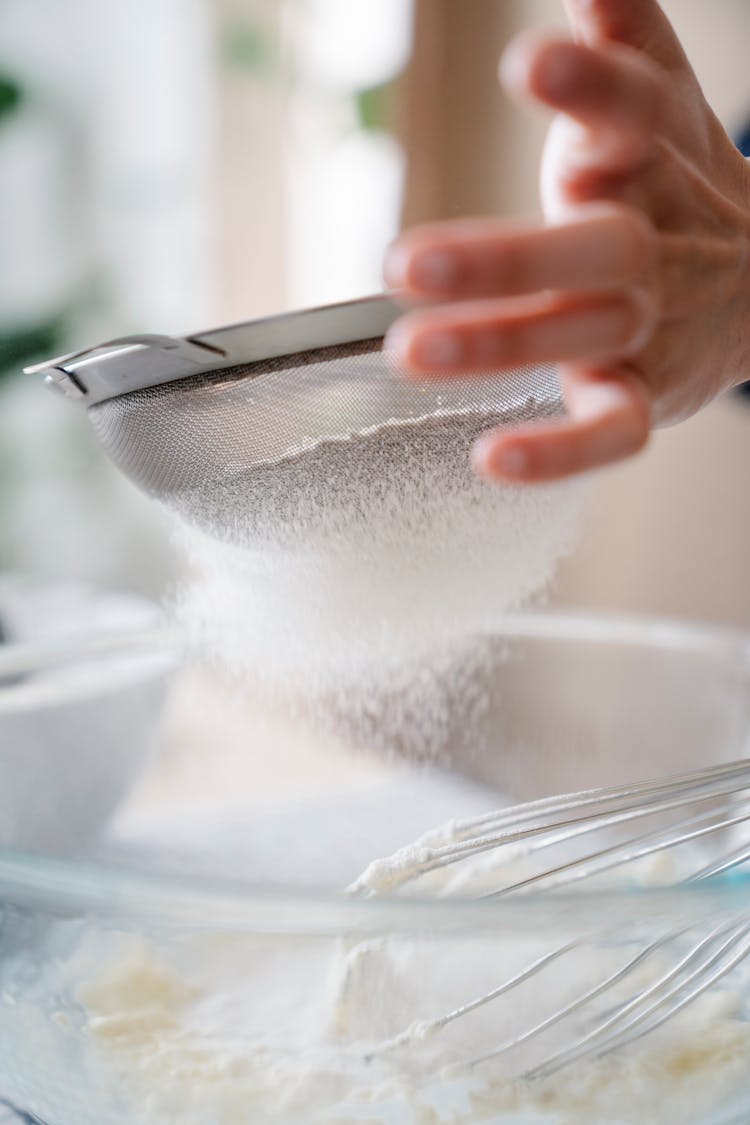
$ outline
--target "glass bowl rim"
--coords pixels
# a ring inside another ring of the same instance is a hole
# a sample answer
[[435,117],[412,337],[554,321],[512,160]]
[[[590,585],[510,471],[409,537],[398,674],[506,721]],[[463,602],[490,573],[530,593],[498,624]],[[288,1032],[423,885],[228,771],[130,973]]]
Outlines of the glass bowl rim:
[[[348,932],[427,932],[442,934],[489,931],[525,932],[558,922],[580,933],[600,923],[603,912],[613,921],[632,921],[635,905],[639,920],[684,916],[696,922],[721,914],[747,916],[750,874],[736,873],[688,886],[525,894],[501,899],[354,898],[331,890],[280,885],[275,887],[213,878],[153,874],[92,861],[62,859],[0,847],[0,904],[62,916],[96,917],[112,923],[145,923],[157,927],[222,928],[260,933],[319,936]],[[524,637],[690,651],[734,664],[750,677],[750,634],[736,628],[637,615],[604,614],[568,609],[531,611],[507,615],[500,637],[511,640]],[[158,643],[174,650],[179,641],[167,628],[145,632],[126,631],[91,638],[90,656],[98,651],[143,650],[145,644]],[[42,662],[66,661],[71,654],[64,642],[39,646]],[[34,664],[34,645],[25,645],[21,654],[24,669]],[[12,673],[11,654],[6,650],[0,673]]]

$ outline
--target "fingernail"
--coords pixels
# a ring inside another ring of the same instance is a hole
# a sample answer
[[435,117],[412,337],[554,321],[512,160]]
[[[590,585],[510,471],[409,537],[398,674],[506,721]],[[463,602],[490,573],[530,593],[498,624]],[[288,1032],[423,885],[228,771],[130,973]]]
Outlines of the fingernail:
[[524,44],[514,39],[506,48],[501,56],[498,69],[500,78],[503,84],[511,89],[522,88],[525,81],[528,65],[528,53]]
[[525,475],[529,467],[529,458],[523,447],[516,445],[504,445],[495,455],[494,463],[502,474],[511,477],[519,477]]
[[633,325],[630,339],[626,345],[628,354],[634,354],[642,350],[648,343],[652,336],[658,320],[658,308],[654,296],[646,290],[640,287],[633,287],[630,292],[633,308]]
[[527,473],[530,463],[529,457],[525,449],[519,444],[502,443],[498,448],[496,435],[490,434],[475,443],[472,459],[475,469],[483,475],[493,477],[501,476],[512,478],[524,477]]
[[457,255],[450,250],[433,248],[416,254],[413,258],[409,272],[411,282],[420,288],[444,290],[455,288],[460,272],[460,265]]
[[384,258],[383,273],[386,284],[393,289],[400,289],[405,287],[410,254],[396,241],[386,249]]
[[460,365],[465,358],[465,349],[460,336],[456,333],[445,329],[424,332],[417,336],[412,345],[412,356],[415,362],[424,368],[453,368]]
[[569,93],[575,82],[577,74],[577,65],[578,61],[567,47],[559,46],[545,53],[538,75],[538,81],[541,93],[552,97],[565,95]]

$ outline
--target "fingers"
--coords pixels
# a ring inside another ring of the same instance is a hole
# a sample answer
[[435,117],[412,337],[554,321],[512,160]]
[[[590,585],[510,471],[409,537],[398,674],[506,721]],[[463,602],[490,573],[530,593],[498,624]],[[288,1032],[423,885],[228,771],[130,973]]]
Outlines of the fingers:
[[550,40],[534,34],[523,34],[513,41],[501,59],[500,74],[505,87],[518,98],[535,100],[563,114],[579,125],[584,132],[586,160],[611,173],[622,174],[638,169],[649,157],[663,111],[664,96],[660,76],[651,63],[631,49],[613,45],[604,50],[565,41]]
[[643,383],[624,369],[605,372],[577,368],[567,376],[565,393],[570,417],[559,423],[518,430],[499,429],[483,435],[475,445],[472,458],[476,472],[488,479],[530,483],[557,480],[628,457],[642,449],[648,439],[650,424],[648,400]]
[[583,42],[594,44],[604,41],[616,41],[633,47],[645,53],[660,65],[669,68],[689,66],[681,45],[669,21],[656,0],[563,0],[574,35]]
[[630,287],[649,277],[658,252],[655,232],[643,216],[633,209],[614,205],[596,205],[577,212],[588,217],[555,227],[528,226],[492,219],[481,219],[432,224],[407,232],[389,249],[385,264],[385,280],[390,287],[432,300],[461,300],[537,293],[546,290],[589,290]]
[[629,356],[644,347],[657,317],[650,299],[639,290],[627,293],[599,295],[583,294],[567,297],[545,295],[515,300],[474,302],[410,313],[398,320],[389,331],[385,343],[396,364],[407,373],[423,378],[441,378],[479,373],[491,373],[524,365],[558,361],[593,361]]

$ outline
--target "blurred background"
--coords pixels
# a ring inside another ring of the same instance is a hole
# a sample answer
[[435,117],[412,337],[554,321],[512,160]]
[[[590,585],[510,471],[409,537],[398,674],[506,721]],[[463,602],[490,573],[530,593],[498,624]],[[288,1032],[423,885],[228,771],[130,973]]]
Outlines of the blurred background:
[[[163,516],[108,465],[80,414],[19,371],[26,363],[129,332],[184,332],[310,304],[360,296],[379,289],[382,252],[402,224],[470,213],[533,214],[538,210],[536,176],[546,120],[511,106],[496,87],[496,60],[505,42],[524,25],[564,26],[558,0],[129,0],[0,0],[0,571],[76,578],[157,595],[171,582],[176,566]],[[553,597],[556,603],[654,613],[750,626],[750,399],[732,395],[682,427],[663,432],[640,459],[597,476],[580,545],[564,566]],[[744,0],[671,0],[666,4],[713,105],[734,134],[750,120],[750,79],[744,47],[750,39],[750,8]]]

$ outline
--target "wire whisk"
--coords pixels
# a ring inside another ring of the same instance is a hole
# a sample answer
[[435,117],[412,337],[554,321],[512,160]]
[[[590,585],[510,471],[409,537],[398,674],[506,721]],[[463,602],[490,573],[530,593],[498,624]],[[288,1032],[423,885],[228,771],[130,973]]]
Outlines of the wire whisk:
[[[537,800],[446,825],[423,836],[413,844],[371,864],[348,890],[355,895],[381,894],[420,884],[439,894],[463,893],[486,899],[531,892],[561,891],[590,879],[598,887],[617,874],[617,884],[679,886],[726,874],[750,860],[750,835],[741,827],[750,821],[750,762],[736,762],[632,785],[587,790]],[[388,1052],[433,1035],[556,966],[588,945],[628,947],[628,955],[580,992],[472,1061],[476,1066],[536,1042],[551,1028],[569,1033],[563,1044],[523,1071],[523,1078],[543,1078],[576,1061],[600,1058],[660,1028],[739,967],[750,952],[750,905],[721,926],[692,921],[646,937],[635,923],[631,932],[614,931],[605,924],[594,934],[568,942],[539,955],[494,988],[433,1019],[415,1023],[379,1048]],[[650,966],[654,974],[646,985],[636,983],[639,973]],[[623,999],[620,994],[630,986],[635,990]],[[658,857],[670,861],[653,868]]]

